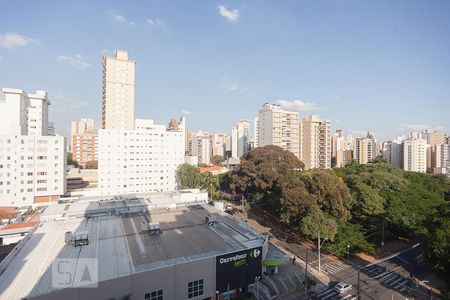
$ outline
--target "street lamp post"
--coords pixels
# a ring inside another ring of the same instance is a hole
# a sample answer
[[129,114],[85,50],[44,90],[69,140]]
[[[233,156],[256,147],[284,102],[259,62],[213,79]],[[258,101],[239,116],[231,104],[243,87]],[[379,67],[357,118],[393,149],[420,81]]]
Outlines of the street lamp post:
[[348,242],[347,247],[347,255],[348,253],[347,258],[348,256],[347,260],[349,261],[349,255],[350,245]]
[[321,244],[320,235],[320,230],[318,233],[318,271],[321,272],[321,255],[320,253],[321,245],[325,242],[327,238],[324,238],[324,239]]

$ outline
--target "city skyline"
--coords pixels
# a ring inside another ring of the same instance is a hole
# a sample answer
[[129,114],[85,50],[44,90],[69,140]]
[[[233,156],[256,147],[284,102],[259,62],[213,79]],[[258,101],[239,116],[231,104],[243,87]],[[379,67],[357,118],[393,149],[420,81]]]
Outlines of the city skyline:
[[[313,114],[332,121],[333,130],[341,127],[347,135],[362,136],[369,130],[380,140],[432,127],[448,132],[450,125],[444,108],[450,100],[450,91],[445,83],[450,79],[448,46],[443,40],[450,28],[445,1],[426,8],[419,2],[379,3],[350,5],[329,3],[323,11],[321,5],[289,2],[277,6],[267,3],[225,1],[221,3],[191,4],[139,4],[131,8],[117,2],[97,3],[86,10],[87,2],[77,5],[51,4],[54,18],[46,17],[50,3],[28,4],[22,22],[8,14],[0,22],[0,86],[47,91],[52,102],[49,119],[55,121],[56,132],[69,136],[70,121],[90,116],[100,121],[101,109],[101,55],[113,56],[116,49],[127,50],[136,62],[136,118],[152,118],[158,123],[166,123],[173,117],[183,115],[187,117],[187,126],[191,131],[230,132],[234,122],[243,119],[253,120],[263,103],[279,103],[289,110],[300,110],[300,118]],[[62,45],[57,39],[67,35],[73,37]],[[94,32],[93,36],[83,34],[88,28]],[[398,15],[407,4],[408,10]],[[6,10],[12,4],[4,3]],[[53,29],[52,22],[59,25]]]

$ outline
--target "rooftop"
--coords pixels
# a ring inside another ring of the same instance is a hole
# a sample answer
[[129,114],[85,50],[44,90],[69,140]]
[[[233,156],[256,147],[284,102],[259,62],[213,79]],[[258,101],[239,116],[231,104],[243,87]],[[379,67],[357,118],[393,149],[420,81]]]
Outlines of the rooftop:
[[[197,259],[210,257],[263,245],[264,237],[252,231],[245,222],[239,222],[207,205],[203,206],[198,205],[190,207],[179,207],[171,209],[154,208],[149,212],[136,212],[132,214],[104,215],[74,218],[41,223],[34,232],[29,234],[8,264],[0,265],[0,299],[13,299],[44,294],[56,290],[51,284],[51,263],[57,258],[98,258],[98,279],[102,281],[139,272],[177,264]],[[82,231],[89,231],[89,244],[81,247],[75,247],[73,243],[65,243],[65,235],[67,231],[77,232]],[[162,231],[162,235],[153,235],[141,230],[142,224],[158,222]],[[212,227],[204,223],[207,215],[215,215],[218,223]]]

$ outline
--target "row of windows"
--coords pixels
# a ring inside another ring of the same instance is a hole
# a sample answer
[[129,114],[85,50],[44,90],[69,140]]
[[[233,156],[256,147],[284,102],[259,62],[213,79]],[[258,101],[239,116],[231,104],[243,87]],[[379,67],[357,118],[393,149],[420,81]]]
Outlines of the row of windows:
[[[188,291],[187,295],[189,300],[190,299],[195,298],[203,295],[204,293],[204,281],[205,280],[201,279],[200,280],[196,280],[188,283]],[[163,290],[155,290],[144,295],[144,300],[163,300]]]

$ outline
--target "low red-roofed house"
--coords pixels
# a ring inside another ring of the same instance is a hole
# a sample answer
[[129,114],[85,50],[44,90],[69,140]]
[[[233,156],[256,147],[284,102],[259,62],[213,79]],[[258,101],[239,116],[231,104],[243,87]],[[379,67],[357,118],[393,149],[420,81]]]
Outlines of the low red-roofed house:
[[208,172],[214,175],[217,175],[226,173],[230,171],[229,169],[223,166],[213,166],[209,167],[201,167],[199,170],[200,173],[203,174]]

